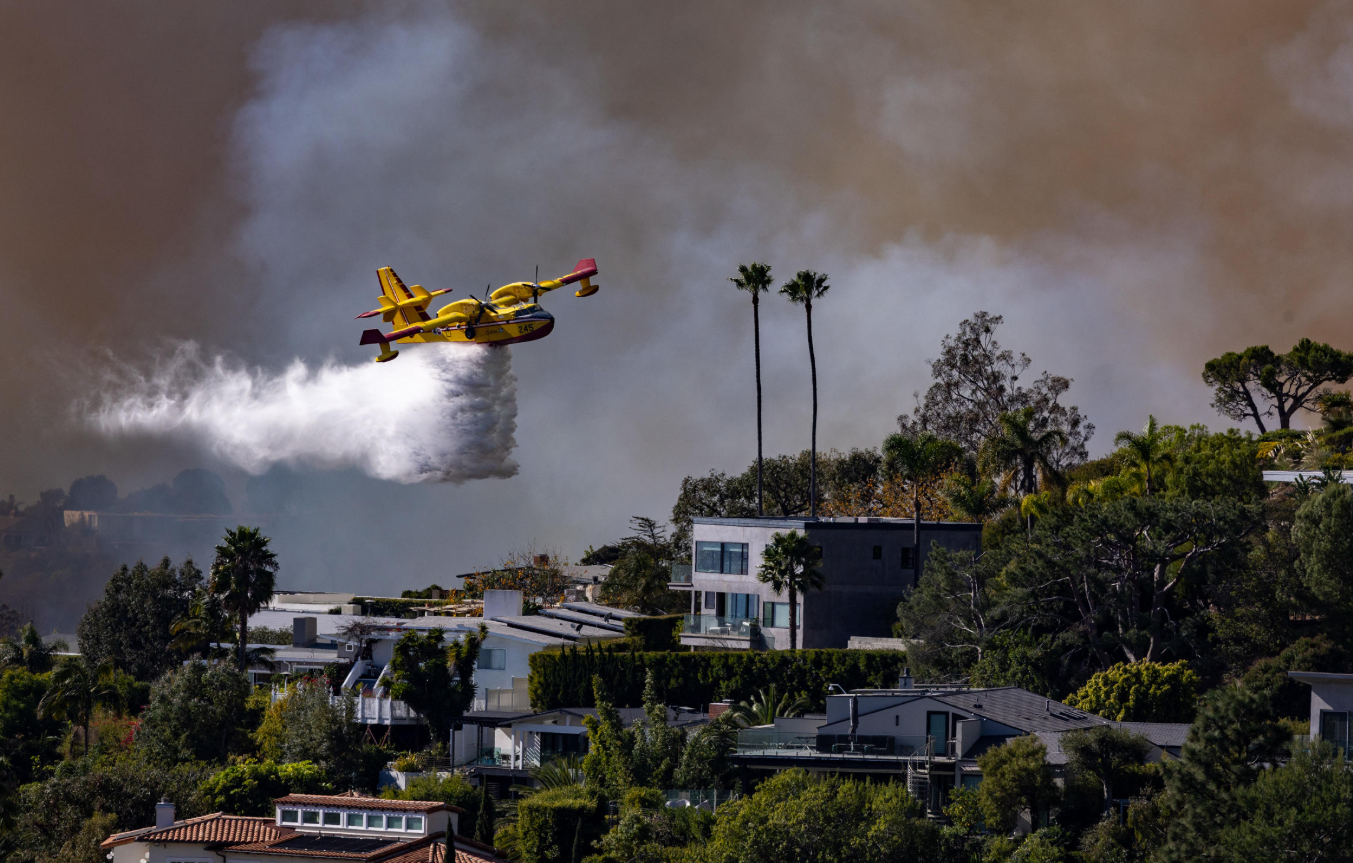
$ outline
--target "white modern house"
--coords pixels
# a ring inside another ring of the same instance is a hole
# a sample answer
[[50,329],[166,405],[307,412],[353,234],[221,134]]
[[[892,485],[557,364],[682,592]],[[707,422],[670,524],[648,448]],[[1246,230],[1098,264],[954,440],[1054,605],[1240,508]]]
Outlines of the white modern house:
[[174,804],[163,800],[156,808],[156,825],[113,834],[99,846],[112,863],[254,863],[285,860],[298,862],[361,861],[365,863],[454,863],[496,863],[501,859],[491,847],[458,835],[460,808],[438,802],[388,800],[349,794],[336,796],[290,795],[276,800],[273,817],[245,817],[218,813],[176,821]]
[[918,580],[932,541],[954,550],[980,550],[981,524],[922,521],[919,547],[915,545],[913,519],[849,518],[693,518],[692,571],[674,568],[670,589],[690,591],[691,603],[681,638],[682,645],[738,649],[783,649],[789,646],[789,601],[756,578],[764,550],[777,533],[800,532],[821,549],[824,589],[798,598],[798,646],[806,648],[847,648],[851,636],[888,637],[896,617],[896,605]]
[[1342,749],[1347,754],[1350,750],[1350,721],[1353,717],[1353,674],[1340,673],[1289,671],[1288,677],[1311,686],[1310,725],[1311,740],[1321,739],[1329,742]]

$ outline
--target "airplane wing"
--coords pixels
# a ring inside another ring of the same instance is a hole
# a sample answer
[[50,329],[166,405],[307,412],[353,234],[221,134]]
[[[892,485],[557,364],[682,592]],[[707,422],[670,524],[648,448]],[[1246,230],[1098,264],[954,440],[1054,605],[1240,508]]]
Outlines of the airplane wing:
[[[417,297],[429,296],[429,292],[416,285],[414,290],[410,290],[391,267],[384,267],[377,270],[383,294],[396,304]],[[413,307],[406,307],[395,311],[391,321],[399,328],[405,328],[431,320],[423,308]]]
[[522,282],[510,284],[497,289],[491,296],[492,302],[502,302],[510,299],[522,302],[530,300],[533,295],[544,293],[578,282],[582,283],[576,293],[577,296],[588,296],[595,293],[600,287],[591,283],[590,278],[598,273],[595,259],[581,259],[572,272],[560,278],[543,281],[537,284]]

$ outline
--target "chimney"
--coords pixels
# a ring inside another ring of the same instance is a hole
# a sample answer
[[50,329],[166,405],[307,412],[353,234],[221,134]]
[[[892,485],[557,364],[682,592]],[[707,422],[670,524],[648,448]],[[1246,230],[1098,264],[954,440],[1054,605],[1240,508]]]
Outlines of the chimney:
[[708,704],[708,718],[714,719],[726,712],[731,708],[731,702],[716,702]]
[[293,622],[293,647],[312,647],[317,641],[317,617],[294,617]]
[[485,620],[503,617],[513,617],[522,615],[523,601],[523,592],[519,590],[485,590],[483,594],[483,616]]
[[175,804],[166,798],[162,798],[156,805],[156,813],[155,828],[160,829],[171,827],[175,823],[176,815]]
[[913,688],[913,680],[909,666],[904,668],[903,673],[899,679],[898,688],[901,689],[909,689]]

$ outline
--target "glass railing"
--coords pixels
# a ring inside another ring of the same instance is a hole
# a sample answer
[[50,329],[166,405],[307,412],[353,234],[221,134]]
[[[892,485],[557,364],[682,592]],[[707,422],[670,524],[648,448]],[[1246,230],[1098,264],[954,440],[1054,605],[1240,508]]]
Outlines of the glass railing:
[[757,618],[738,618],[709,615],[688,615],[684,618],[683,633],[743,638],[750,638],[761,629]]
[[678,584],[690,584],[692,581],[692,565],[673,563],[671,569],[669,583]]
[[819,758],[888,757],[927,757],[943,754],[945,743],[925,736],[841,735],[783,731],[768,729],[749,729],[738,732],[736,752],[740,755],[785,756]]

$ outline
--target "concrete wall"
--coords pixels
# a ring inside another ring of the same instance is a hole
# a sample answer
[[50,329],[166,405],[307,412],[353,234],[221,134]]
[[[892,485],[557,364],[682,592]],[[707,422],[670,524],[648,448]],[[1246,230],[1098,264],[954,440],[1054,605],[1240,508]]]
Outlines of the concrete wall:
[[1314,681],[1310,684],[1312,688],[1310,718],[1310,734],[1313,739],[1320,735],[1320,715],[1322,711],[1338,711],[1353,712],[1353,678],[1346,682]]

